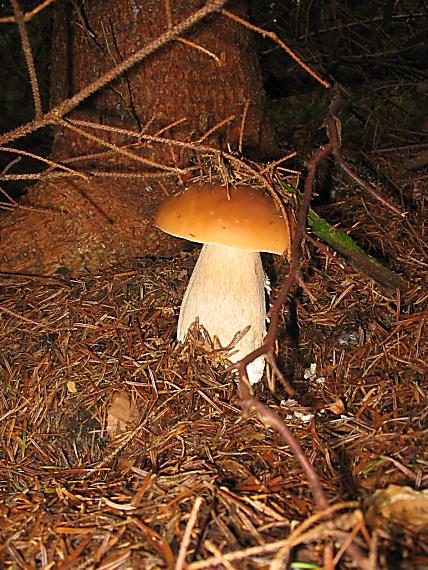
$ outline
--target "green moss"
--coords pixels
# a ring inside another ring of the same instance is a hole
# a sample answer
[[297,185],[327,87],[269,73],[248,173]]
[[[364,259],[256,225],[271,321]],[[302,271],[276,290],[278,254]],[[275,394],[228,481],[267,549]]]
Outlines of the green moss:
[[[384,266],[378,261],[363,251],[348,234],[331,226],[327,221],[310,209],[308,215],[308,224],[317,237],[329,245],[330,247],[350,261],[354,266],[357,269],[388,288],[406,290],[406,284],[404,280],[398,275]],[[296,190],[284,183],[285,190],[297,196],[297,200],[300,201],[300,196]]]

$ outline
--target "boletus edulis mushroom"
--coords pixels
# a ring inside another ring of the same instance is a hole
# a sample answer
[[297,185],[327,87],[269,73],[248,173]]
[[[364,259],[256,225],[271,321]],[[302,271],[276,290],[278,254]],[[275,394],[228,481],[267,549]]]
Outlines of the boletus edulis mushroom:
[[[265,288],[267,280],[262,265],[260,251],[281,254],[289,254],[291,237],[289,220],[284,218],[270,198],[254,187],[241,185],[228,187],[207,183],[200,185],[191,185],[181,194],[167,198],[160,206],[157,213],[155,223],[158,228],[169,234],[204,244],[191,277],[181,305],[178,323],[177,338],[184,343],[189,328],[197,319],[212,338],[217,337],[222,347],[228,347],[234,339],[238,339],[227,359],[235,363],[262,344],[266,331],[266,309]],[[257,383],[262,378],[265,364],[264,357],[260,357],[247,366],[248,377],[251,384]],[[242,337],[236,335],[245,332]]]

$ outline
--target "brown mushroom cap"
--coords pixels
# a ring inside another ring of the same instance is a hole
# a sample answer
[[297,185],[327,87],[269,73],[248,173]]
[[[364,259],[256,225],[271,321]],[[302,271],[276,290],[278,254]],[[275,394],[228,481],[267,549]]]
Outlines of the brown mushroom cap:
[[192,185],[180,195],[169,197],[160,206],[156,215],[155,224],[158,228],[169,234],[196,242],[231,247],[253,251],[259,251],[281,254],[290,249],[290,233],[288,221],[278,212],[272,200],[253,187],[248,186],[228,187],[212,184]]

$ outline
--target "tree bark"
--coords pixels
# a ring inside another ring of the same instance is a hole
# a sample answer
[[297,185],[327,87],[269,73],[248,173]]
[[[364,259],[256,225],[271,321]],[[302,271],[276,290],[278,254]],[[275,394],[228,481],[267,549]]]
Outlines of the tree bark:
[[[182,179],[168,171],[163,178],[134,178],[135,173],[155,174],[155,169],[112,151],[104,145],[67,127],[55,130],[52,158],[90,176],[85,180],[78,176],[68,179],[43,180],[29,191],[23,205],[38,208],[31,210],[15,210],[0,221],[2,239],[0,270],[43,273],[65,270],[75,274],[85,271],[97,271],[130,257],[173,253],[181,244],[165,236],[153,227],[153,216],[161,199],[180,188]],[[178,39],[171,42],[131,68],[127,73],[83,101],[66,119],[84,121],[153,135],[166,128],[163,136],[182,141],[195,141],[221,121],[233,117],[203,142],[217,147],[237,150],[244,108],[249,104],[244,133],[244,153],[260,159],[272,157],[275,149],[269,127],[265,124],[263,95],[258,63],[251,35],[246,29],[220,14],[214,14],[204,19]],[[86,3],[63,3],[59,5],[54,23],[51,75],[51,108],[73,95],[204,5],[200,0],[106,0],[92,0]],[[80,124],[77,128],[85,130],[111,144],[123,145],[143,158],[170,167],[185,167],[195,161],[195,151],[158,143],[135,145],[137,139],[117,132],[95,129]],[[246,18],[246,2],[240,0],[228,4],[228,9]],[[94,172],[104,171],[102,178]],[[179,120],[175,127],[166,127]]]

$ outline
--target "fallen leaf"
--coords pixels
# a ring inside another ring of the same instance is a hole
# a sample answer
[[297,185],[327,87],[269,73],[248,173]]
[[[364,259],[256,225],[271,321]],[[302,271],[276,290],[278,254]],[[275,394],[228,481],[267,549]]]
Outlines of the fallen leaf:
[[108,412],[107,421],[107,432],[111,438],[121,432],[125,431],[132,423],[137,421],[138,417],[138,411],[135,404],[131,403],[129,396],[126,392],[119,392],[114,395]]
[[68,392],[73,394],[77,393],[77,389],[76,384],[74,381],[68,381],[67,384],[67,388]]
[[326,407],[329,410],[336,415],[341,415],[345,413],[345,406],[343,400],[339,397],[336,401]]
[[421,531],[428,528],[428,490],[415,490],[406,486],[390,485],[385,489],[376,491],[367,501],[367,520],[370,525],[377,528],[382,527],[384,528],[391,524],[398,524],[405,528],[414,531]]

